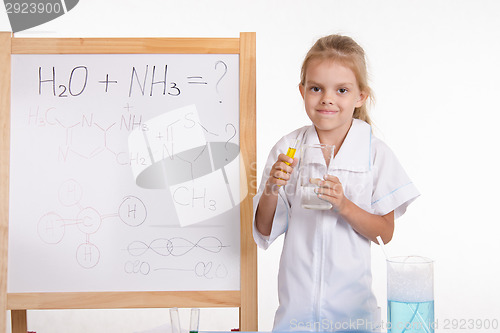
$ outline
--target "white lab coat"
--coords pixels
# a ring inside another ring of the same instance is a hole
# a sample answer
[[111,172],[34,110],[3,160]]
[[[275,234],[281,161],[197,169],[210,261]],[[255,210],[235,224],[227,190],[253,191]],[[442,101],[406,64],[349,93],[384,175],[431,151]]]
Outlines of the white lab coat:
[[[297,166],[288,184],[281,188],[271,233],[267,238],[256,230],[254,218],[253,236],[258,246],[265,249],[280,235],[285,233],[278,278],[279,307],[276,313],[273,331],[299,330],[304,331],[327,330],[366,330],[379,319],[374,316],[377,306],[371,287],[371,272],[370,241],[358,233],[332,210],[309,210],[301,207]],[[377,215],[384,215],[394,210],[396,219],[402,215],[410,203],[420,194],[401,166],[393,153],[383,142],[372,135],[371,127],[361,120],[353,119],[352,125],[340,149],[333,160],[333,174],[340,179],[346,197],[364,210]],[[272,149],[267,160],[259,190],[254,199],[254,215],[271,168],[280,153],[285,153],[298,136],[300,141],[296,156],[300,158],[300,146],[305,143],[320,143],[314,126],[305,126],[283,137]]]

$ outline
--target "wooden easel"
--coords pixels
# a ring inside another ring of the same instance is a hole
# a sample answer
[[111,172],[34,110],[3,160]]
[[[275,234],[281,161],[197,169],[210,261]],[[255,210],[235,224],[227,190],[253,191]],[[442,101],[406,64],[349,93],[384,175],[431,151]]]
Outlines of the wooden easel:
[[[240,329],[244,331],[257,331],[257,251],[252,236],[252,216],[253,208],[252,199],[255,194],[255,187],[251,181],[256,177],[255,170],[250,167],[256,160],[256,135],[255,131],[256,107],[256,76],[255,53],[256,37],[255,33],[241,33],[239,38],[152,38],[116,39],[94,38],[84,39],[74,38],[64,39],[13,38],[10,32],[1,32],[0,38],[0,178],[0,333],[5,331],[7,310],[11,310],[12,326],[12,333],[25,333],[27,329],[27,309],[104,309],[137,308],[200,307],[238,307],[240,311]],[[7,293],[9,202],[10,111],[11,69],[11,54],[118,54],[121,53],[150,54],[155,53],[240,54],[240,150],[245,164],[246,174],[241,177],[241,183],[246,184],[249,192],[240,205],[241,241],[240,259],[241,269],[241,286],[239,291],[165,291],[143,292],[25,293]]]

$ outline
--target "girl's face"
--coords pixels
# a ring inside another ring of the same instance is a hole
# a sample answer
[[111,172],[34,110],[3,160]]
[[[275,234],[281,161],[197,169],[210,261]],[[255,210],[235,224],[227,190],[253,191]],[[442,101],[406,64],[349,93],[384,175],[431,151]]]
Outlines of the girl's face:
[[345,135],[350,127],[352,120],[354,109],[363,105],[367,97],[365,93],[360,90],[354,73],[350,68],[330,60],[314,59],[308,64],[305,75],[305,85],[299,85],[299,89],[304,101],[306,112],[316,128],[318,135],[325,134],[336,134]]

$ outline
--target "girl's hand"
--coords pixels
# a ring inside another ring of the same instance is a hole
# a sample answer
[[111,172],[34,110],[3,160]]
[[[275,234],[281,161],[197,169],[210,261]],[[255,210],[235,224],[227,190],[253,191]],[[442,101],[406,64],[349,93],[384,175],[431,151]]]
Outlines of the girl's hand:
[[281,186],[286,185],[294,169],[298,162],[298,159],[294,159],[284,154],[280,154],[277,161],[271,168],[270,172],[270,176],[267,181],[267,185],[272,188],[270,189],[277,190]]
[[349,200],[345,197],[342,185],[337,177],[330,175],[325,175],[324,179],[314,178],[310,180],[311,183],[319,186],[315,191],[318,195],[318,197],[331,203],[335,212],[338,212],[341,216]]

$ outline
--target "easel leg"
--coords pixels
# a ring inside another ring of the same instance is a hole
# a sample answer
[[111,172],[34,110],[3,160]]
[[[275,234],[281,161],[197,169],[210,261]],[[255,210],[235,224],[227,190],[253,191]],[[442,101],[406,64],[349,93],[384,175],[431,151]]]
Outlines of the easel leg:
[[27,331],[27,311],[25,310],[11,310],[12,333],[26,333]]

